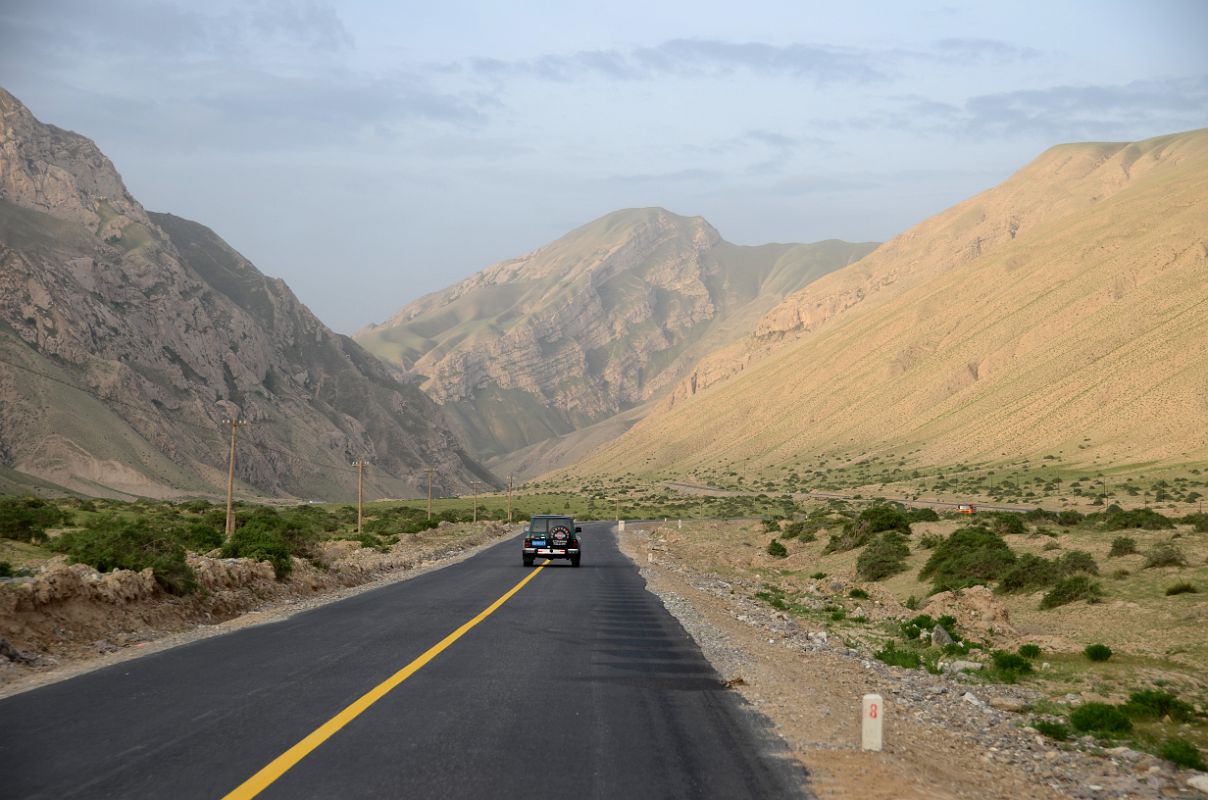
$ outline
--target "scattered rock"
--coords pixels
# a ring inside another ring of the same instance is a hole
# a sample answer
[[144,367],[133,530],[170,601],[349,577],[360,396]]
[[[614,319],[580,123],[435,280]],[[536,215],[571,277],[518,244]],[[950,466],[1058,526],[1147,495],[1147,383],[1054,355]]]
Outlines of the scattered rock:
[[982,670],[985,666],[978,662],[962,660],[951,662],[942,662],[941,671],[948,673],[959,673],[967,670],[972,671]]
[[977,707],[983,707],[987,704],[968,691],[960,699]]
[[936,624],[930,636],[932,646],[940,647],[955,643],[954,640],[947,630],[942,625]]
[[741,677],[736,677],[731,679],[730,679],[725,682],[725,688],[731,689],[740,686],[744,686],[748,683]]
[[1026,710],[1029,704],[1019,699],[1003,696],[997,696],[992,698],[988,701],[990,706],[996,709],[1013,713],[1020,713]]
[[4,658],[8,661],[21,664],[31,664],[35,662],[36,658],[25,654],[13,647],[6,639],[0,638],[0,658]]
[[1208,794],[1208,774],[1202,773],[1192,777],[1187,780],[1187,784],[1193,788],[1198,790],[1204,794]]
[[1012,638],[1016,635],[1005,606],[997,599],[989,588],[982,586],[975,586],[964,589],[942,592],[931,597],[918,611],[936,618],[949,615],[956,619],[958,629],[979,639],[1004,636]]

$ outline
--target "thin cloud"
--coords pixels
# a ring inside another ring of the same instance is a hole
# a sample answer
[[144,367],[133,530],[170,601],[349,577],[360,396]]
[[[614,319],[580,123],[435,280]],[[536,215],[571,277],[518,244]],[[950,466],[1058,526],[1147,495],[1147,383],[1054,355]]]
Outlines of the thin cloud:
[[1208,75],[1157,81],[1139,81],[1121,85],[1059,86],[1038,90],[1026,90],[984,95],[970,98],[953,122],[969,133],[1002,135],[1030,132],[1067,137],[1115,135],[1155,126],[1165,132],[1208,124]]
[[687,169],[656,173],[642,173],[611,176],[608,181],[626,184],[650,184],[683,183],[714,182],[724,177],[723,173],[717,171],[698,168],[685,168]]
[[460,63],[442,65],[445,71],[464,72],[495,79],[521,77],[565,82],[588,74],[610,80],[650,80],[661,77],[699,78],[724,76],[743,71],[764,75],[776,75],[812,79],[821,83],[864,83],[888,80],[889,76],[881,64],[888,56],[886,52],[810,44],[773,45],[759,42],[740,43],[700,39],[673,39],[652,47],[582,51],[570,54],[546,54],[527,59],[507,60],[491,58],[474,58]]
[[940,59],[964,63],[991,63],[1000,64],[1037,59],[1044,55],[1042,51],[1033,48],[1014,45],[1000,40],[988,38],[948,38],[937,41],[933,46],[934,52]]

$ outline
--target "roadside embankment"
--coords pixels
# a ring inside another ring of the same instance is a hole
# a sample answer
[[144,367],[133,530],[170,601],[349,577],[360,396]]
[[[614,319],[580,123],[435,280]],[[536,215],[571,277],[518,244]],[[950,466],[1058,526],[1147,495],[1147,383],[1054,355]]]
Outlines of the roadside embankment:
[[[1029,726],[1056,705],[1041,686],[989,682],[976,674],[943,667],[939,674],[887,665],[874,658],[867,642],[827,624],[837,610],[813,616],[783,612],[755,595],[768,589],[765,581],[727,565],[740,541],[757,537],[734,523],[700,523],[713,531],[655,525],[633,526],[618,534],[623,551],[637,564],[648,585],[691,634],[727,684],[767,718],[811,775],[811,789],[821,798],[1092,798],[1203,797],[1187,780],[1197,774],[1127,746],[1104,746],[1086,736],[1058,743]],[[863,625],[889,624],[900,603],[878,594],[874,587],[831,572],[826,581],[814,581],[835,608],[858,605]],[[963,605],[933,597],[941,612],[960,617],[965,630],[976,629],[979,620],[1004,642],[1018,637],[998,604],[971,591]],[[885,750],[879,754],[860,750],[860,698],[871,691],[885,697]],[[768,579],[777,574],[775,561],[749,547],[743,551]],[[712,541],[713,557],[702,556],[703,540]],[[852,589],[870,589],[853,600]]]
[[0,581],[0,697],[119,661],[239,627],[261,623],[453,563],[503,539],[512,530],[497,522],[447,524],[422,534],[405,536],[384,551],[347,541],[324,541],[314,562],[294,557],[289,577],[279,581],[269,561],[189,555],[188,563],[198,578],[199,590],[180,596],[165,592],[149,569],[102,572],[81,564],[69,564],[65,556],[54,557],[32,576]]

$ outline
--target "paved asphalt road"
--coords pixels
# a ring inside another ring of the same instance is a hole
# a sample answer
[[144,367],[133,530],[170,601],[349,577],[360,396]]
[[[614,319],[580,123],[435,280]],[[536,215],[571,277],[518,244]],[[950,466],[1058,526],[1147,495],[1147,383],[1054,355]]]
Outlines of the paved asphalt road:
[[[258,796],[266,798],[700,798],[785,798],[806,796],[804,772],[776,753],[776,743],[737,696],[725,688],[682,627],[645,588],[635,568],[618,550],[610,525],[599,523],[584,528],[585,555],[580,569],[559,560],[541,570],[505,603],[290,768]],[[268,624],[152,654],[0,701],[0,796],[7,798],[221,798],[487,607],[533,571],[521,566],[518,540],[511,540],[452,566]]]

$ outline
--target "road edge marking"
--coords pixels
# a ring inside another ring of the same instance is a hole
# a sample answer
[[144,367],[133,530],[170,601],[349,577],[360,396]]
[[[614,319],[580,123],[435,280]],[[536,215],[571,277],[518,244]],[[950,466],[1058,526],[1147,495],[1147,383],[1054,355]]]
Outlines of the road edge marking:
[[304,758],[396,687],[406,680],[494,612],[519,591],[551,562],[547,560],[476,616],[466,622],[404,667],[353,702],[226,795],[222,800],[250,800],[258,795]]

